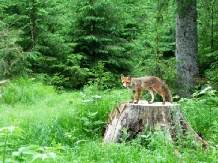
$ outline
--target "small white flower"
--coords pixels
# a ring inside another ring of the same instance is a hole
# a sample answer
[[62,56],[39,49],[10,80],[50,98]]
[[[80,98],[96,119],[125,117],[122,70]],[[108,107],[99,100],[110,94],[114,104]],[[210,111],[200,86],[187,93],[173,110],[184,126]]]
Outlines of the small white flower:
[[87,103],[93,101],[92,99],[87,99],[82,101],[84,102],[82,103]]
[[101,98],[103,96],[96,95],[93,97],[97,98]]

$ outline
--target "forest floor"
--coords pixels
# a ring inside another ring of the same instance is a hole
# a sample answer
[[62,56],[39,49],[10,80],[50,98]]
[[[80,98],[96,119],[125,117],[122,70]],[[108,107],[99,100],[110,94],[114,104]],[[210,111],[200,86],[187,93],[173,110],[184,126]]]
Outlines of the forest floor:
[[208,92],[202,96],[189,99],[180,99],[178,102],[181,106],[182,111],[189,124],[208,141],[209,145],[207,151],[196,147],[195,141],[187,135],[186,141],[173,144],[165,139],[163,132],[143,133],[133,140],[128,142],[118,144],[114,143],[102,143],[102,137],[103,127],[107,122],[107,113],[115,106],[122,102],[128,101],[131,95],[130,91],[125,89],[115,90],[106,90],[99,93],[94,85],[85,87],[81,90],[56,91],[54,87],[45,85],[32,79],[26,79],[20,78],[8,82],[3,87],[3,93],[0,102],[0,162],[58,162],[62,163],[66,162],[79,163],[83,162],[96,163],[136,163],[167,162],[165,163],[194,162],[218,162],[218,123],[217,119],[218,113],[218,97],[215,91]]

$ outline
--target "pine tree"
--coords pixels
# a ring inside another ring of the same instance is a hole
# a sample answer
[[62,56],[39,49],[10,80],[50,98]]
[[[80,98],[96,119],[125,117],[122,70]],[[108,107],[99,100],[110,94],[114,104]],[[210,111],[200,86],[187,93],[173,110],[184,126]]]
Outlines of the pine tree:
[[121,71],[123,73],[129,72],[131,67],[129,63],[130,56],[125,53],[125,47],[128,41],[122,36],[124,23],[125,18],[122,17],[122,10],[116,3],[111,1],[91,0],[82,0],[77,3],[76,17],[76,21],[73,28],[74,41],[76,44],[74,52],[75,54],[83,56],[83,60],[81,63],[81,67],[86,67],[92,69],[97,66],[99,61],[104,63],[105,70],[115,74],[120,75]]

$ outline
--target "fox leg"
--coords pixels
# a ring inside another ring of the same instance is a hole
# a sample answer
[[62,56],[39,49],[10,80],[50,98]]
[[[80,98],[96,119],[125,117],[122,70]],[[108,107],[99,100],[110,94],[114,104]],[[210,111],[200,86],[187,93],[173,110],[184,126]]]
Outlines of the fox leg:
[[138,94],[136,102],[133,103],[138,104],[139,99],[140,101],[141,90],[142,89],[138,88],[137,89]]
[[165,95],[166,94],[162,93],[162,91],[158,90],[154,90],[162,97],[163,101],[162,104],[165,105],[166,99],[165,100]]
[[136,90],[132,90],[132,101],[128,102],[130,103],[133,103],[134,102]]
[[163,100],[162,104],[165,105],[165,102],[166,100],[164,95],[161,95]]
[[154,92],[153,88],[148,88],[150,95],[151,93],[152,98],[150,102],[148,103],[151,104],[152,104],[154,100]]

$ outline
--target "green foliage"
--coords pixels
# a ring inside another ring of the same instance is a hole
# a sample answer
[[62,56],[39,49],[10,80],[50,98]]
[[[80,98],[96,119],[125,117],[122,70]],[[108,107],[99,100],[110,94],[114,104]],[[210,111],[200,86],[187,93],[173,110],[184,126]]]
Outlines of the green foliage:
[[218,43],[217,27],[218,23],[218,11],[218,2],[216,1],[202,0],[198,2],[198,6],[199,12],[203,14],[199,14],[198,20],[199,28],[198,26],[199,32],[198,30],[199,35],[198,39],[199,45],[199,58],[200,66],[201,76],[206,77],[213,82],[214,85],[217,89],[217,84],[216,84],[218,80],[216,66],[217,68],[218,63],[218,59],[217,55],[218,51],[217,47]]
[[207,139],[209,135],[208,130],[210,130],[212,128],[216,128],[216,120],[217,120],[216,116],[218,113],[217,104],[218,100],[217,95],[217,91],[212,89],[210,86],[209,86],[204,89],[200,91],[198,91],[194,94],[195,98],[191,99],[181,99],[180,102],[181,106],[182,104],[183,111],[186,118],[190,125],[194,128],[196,132],[200,133]]
[[120,75],[114,74],[109,71],[106,71],[105,64],[104,62],[100,61],[97,64],[97,65],[92,71],[93,78],[89,79],[88,87],[89,86],[96,87],[96,89],[98,92],[102,92],[101,91],[117,87],[120,85],[120,80],[117,80],[117,78],[120,78]]
[[30,104],[39,102],[36,100],[39,100],[44,97],[44,98],[46,97],[46,93],[54,89],[51,87],[47,87],[47,89],[44,89],[43,85],[40,83],[34,83],[35,78],[26,79],[28,78],[17,78],[19,79],[14,79],[10,81],[7,82],[7,87],[3,89],[4,91],[4,95],[2,99],[3,102],[8,104],[13,105],[17,103],[30,103]]
[[51,77],[51,84],[56,86],[57,87],[73,88],[77,88],[82,86],[82,84],[87,83],[87,79],[88,77],[91,73],[89,69],[87,68],[81,68],[80,65],[81,60],[82,60],[85,58],[81,55],[71,55],[67,56],[66,60],[65,60],[57,65],[53,65],[52,68],[56,70],[57,70],[58,73],[55,73],[54,76]]
[[[218,8],[217,1],[203,0],[198,1],[198,27],[200,75],[207,78],[214,88],[204,93],[197,91],[193,99],[184,99],[180,100],[184,114],[190,124],[196,131],[201,133],[212,145],[205,154],[200,150],[192,150],[192,144],[189,140],[185,141],[178,147],[183,159],[173,151],[171,145],[164,141],[163,135],[143,134],[137,139],[128,143],[102,145],[100,138],[103,126],[106,122],[107,118],[106,114],[113,106],[129,99],[131,92],[125,89],[121,90],[107,90],[120,86],[120,74],[130,74],[136,77],[148,75],[153,75],[162,78],[169,86],[172,91],[177,86],[175,82],[175,7],[174,1],[147,1],[139,0],[101,1],[73,0],[69,3],[68,1],[56,0],[41,1],[37,0],[21,1],[7,0],[0,3],[1,16],[0,27],[0,46],[1,50],[0,59],[0,78],[7,78],[13,76],[22,75],[27,72],[36,78],[29,79],[25,78],[11,79],[3,88],[3,96],[0,100],[0,126],[18,126],[23,129],[22,138],[10,135],[7,140],[13,143],[6,144],[13,150],[5,150],[5,158],[12,158],[12,151],[14,152],[13,161],[38,162],[42,161],[49,162],[177,162],[181,160],[185,162],[214,162],[217,158],[217,133],[218,129],[216,120],[217,110],[217,73],[217,42],[217,24]],[[83,88],[79,91],[69,92],[56,92],[53,87],[44,86],[38,79],[59,89],[66,88]],[[61,155],[62,159],[53,158],[54,154]],[[52,159],[42,160],[48,157]],[[28,154],[29,150],[34,153]],[[32,146],[28,144],[38,144]]]
[[72,32],[75,37],[74,41],[76,45],[74,49],[75,54],[79,53],[86,57],[81,63],[81,65],[88,68],[92,71],[99,68],[99,64],[101,61],[104,65],[104,68],[106,72],[118,73],[130,71],[129,57],[125,52],[126,40],[122,37],[122,33],[124,21],[118,17],[121,15],[119,9],[122,9],[114,3],[107,1],[88,1],[84,0],[77,3],[76,16],[74,27]]
[[[6,125],[21,123],[24,130],[28,131],[26,137],[27,143],[37,143],[44,146],[44,145],[48,146],[56,142],[64,144],[69,144],[73,141],[74,142],[82,137],[77,134],[82,133],[87,134],[82,138],[90,137],[101,134],[102,126],[105,122],[107,118],[106,113],[113,105],[117,105],[121,99],[128,98],[125,96],[123,97],[119,91],[114,91],[111,96],[108,91],[98,92],[95,86],[96,85],[86,86],[83,91],[76,93],[73,95],[66,93],[60,96],[55,92],[53,87],[46,86],[32,79],[25,79],[21,78],[12,80],[3,87],[3,96],[1,100],[3,102],[2,109],[8,108],[9,111],[7,115],[1,118],[0,122],[3,123],[6,121]],[[70,130],[70,126],[83,126],[74,130],[74,127]],[[66,135],[71,135],[76,138],[75,140],[68,137]],[[26,119],[24,121],[20,121],[18,117]],[[21,111],[22,115],[15,115]],[[51,108],[49,113],[47,107]],[[42,115],[47,116],[45,120]]]
[[211,67],[205,71],[205,74],[208,79],[211,79],[209,80],[213,83],[212,84],[217,91],[218,87],[218,74],[217,76],[218,72],[218,56],[217,58],[218,54],[218,51],[215,51],[215,52],[207,54],[206,57],[208,57],[207,60],[213,60],[213,64],[212,62],[209,67]]
[[[118,144],[112,143],[102,144],[98,142],[87,142],[82,145],[73,152],[73,155],[71,159],[75,158],[80,162],[111,162],[119,162],[117,163],[132,162],[146,163],[153,162],[177,162],[177,157],[169,146],[167,146],[164,144],[165,146],[157,146],[157,150],[151,151],[144,148],[136,143],[136,142],[131,144],[129,143],[124,143]],[[88,156],[86,157],[82,157],[82,155]]]
[[175,82],[176,73],[175,69],[176,65],[175,58],[171,58],[167,60],[161,59],[162,60],[158,59],[155,60],[151,58],[152,59],[147,59],[140,62],[139,62],[140,64],[138,65],[141,70],[141,73],[136,73],[138,72],[134,73],[139,75],[137,76],[157,76],[164,80],[171,89],[171,90],[175,90],[176,86],[176,80]]
[[218,131],[218,124],[217,120],[213,120],[212,124],[211,125],[207,131],[204,131],[208,133],[206,134],[208,138],[213,145],[213,146],[217,147],[216,146],[218,142],[218,137],[217,139]]
[[[5,16],[10,15],[12,20],[14,19],[13,14],[20,14],[20,20],[19,26],[25,25],[26,30],[22,32],[22,37],[19,41],[20,45],[26,50],[31,48],[32,52],[28,59],[30,66],[34,73],[43,73],[52,77],[47,78],[47,82],[52,84],[59,88],[65,87],[70,88],[79,88],[87,83],[87,81],[95,81],[104,88],[110,88],[118,85],[117,79],[121,73],[128,73],[137,71],[144,74],[144,70],[142,62],[150,62],[151,59],[156,65],[156,53],[164,53],[172,50],[173,45],[172,40],[173,32],[170,33],[173,22],[166,21],[163,25],[171,28],[161,28],[159,18],[165,16],[160,11],[163,7],[163,3],[143,2],[137,2],[121,1],[117,2],[105,1],[75,1],[72,6],[67,3],[63,3],[58,0],[51,2],[47,2],[31,1],[27,4],[19,2],[13,5],[14,9],[7,14],[4,12]],[[99,63],[103,63],[104,75],[102,78],[96,73],[99,69]],[[11,7],[10,2],[3,7],[4,11]],[[25,5],[28,10],[22,10]],[[170,15],[166,12],[167,18]],[[58,9],[54,12],[53,8]],[[156,75],[155,70],[152,73]],[[69,5],[69,9],[65,7]],[[67,18],[68,22],[65,21]]]
[[8,126],[10,127],[4,127],[0,128],[0,151],[2,158],[2,162],[25,162],[28,160],[32,162],[39,161],[39,160],[43,161],[48,159],[52,159],[54,162],[57,158],[55,151],[56,152],[63,149],[63,147],[42,147],[38,145],[33,145],[21,146],[22,139],[25,134],[23,130],[18,127],[12,126]]
[[9,158],[7,154],[14,150],[15,147],[20,144],[20,139],[22,139],[22,135],[23,131],[19,128],[14,126],[9,126],[11,127],[6,127],[0,128],[0,151],[2,158],[2,163],[11,161],[10,156]]
[[[162,0],[156,1],[131,1],[127,0],[115,1],[101,1],[73,0],[72,3],[55,0],[41,1],[37,0],[31,1],[3,1],[0,6],[2,20],[0,25],[1,29],[0,36],[2,38],[0,42],[1,50],[0,67],[1,77],[7,78],[11,76],[28,72],[36,74],[45,74],[47,83],[54,85],[58,88],[80,88],[90,82],[101,83],[102,89],[110,87],[118,87],[117,79],[121,73],[126,74],[131,74],[135,76],[154,75],[161,77],[174,88],[175,75],[174,71],[175,65],[175,6],[174,1],[166,1]],[[200,74],[203,78],[205,76],[214,83],[215,88],[217,81],[216,71],[217,63],[217,35],[216,31],[217,25],[217,2],[208,0],[199,0],[198,5],[199,16],[198,21]],[[99,70],[99,63],[104,64],[104,79],[96,75]]]
[[[137,33],[132,42],[134,44],[128,52],[134,55],[134,67],[132,71],[132,75],[137,77],[150,75],[153,76],[157,76],[163,79],[171,88],[175,88],[175,75],[176,77],[175,66],[176,66],[174,50],[175,42],[175,31],[174,33],[175,26],[175,22],[173,21],[174,17],[173,11],[175,10],[171,5],[167,6],[165,2],[161,1],[156,2],[150,1],[143,1],[143,3],[137,4],[140,2],[130,2],[134,4],[127,7],[132,13],[132,17],[131,23],[135,23],[134,26],[138,28]],[[161,10],[165,10],[165,12],[159,11]],[[145,22],[143,23],[137,23],[139,22]]]
[[29,65],[28,65],[34,73],[47,74],[51,78],[47,78],[47,82],[52,84],[59,88],[81,88],[88,80],[93,78],[93,72],[98,66],[98,61],[103,61],[105,66],[103,66],[109,77],[116,78],[115,73],[127,72],[131,69],[129,57],[125,55],[125,46],[127,42],[122,36],[124,20],[117,15],[121,15],[120,9],[117,8],[115,4],[109,1],[95,1],[97,2],[76,1],[69,6],[68,2],[63,2],[58,0],[42,2],[40,1],[16,2],[15,4],[10,3],[2,5],[3,13],[2,17],[11,17],[6,19],[7,23],[10,23],[16,19],[15,15],[19,15],[19,25],[12,25],[15,29],[19,27],[23,29],[21,33],[21,37],[18,42],[21,47],[26,51],[31,51],[31,55],[27,57]]
[[[217,91],[208,88],[203,91],[196,92],[194,99],[184,99],[180,101],[182,110],[189,123],[196,131],[201,133],[206,140],[210,142],[210,145],[206,152],[200,149],[194,149],[192,139],[188,134],[186,139],[179,144],[173,144],[165,139],[165,132],[151,132],[141,133],[136,139],[118,144],[112,143],[102,143],[102,131],[103,127],[107,122],[107,117],[106,113],[110,111],[112,107],[116,106],[122,101],[128,101],[131,92],[125,89],[119,90],[102,90],[99,92],[95,84],[86,86],[83,90],[67,92],[56,92],[53,87],[45,86],[36,80],[22,78],[12,80],[3,86],[3,97],[0,104],[0,136],[1,152],[0,154],[2,162],[3,150],[5,162],[8,159],[19,162],[100,162],[118,162],[122,163],[127,162],[137,162],[141,163],[148,162],[178,162],[179,159],[183,162],[214,162],[217,158],[217,134],[218,128],[216,115],[218,113],[216,108],[217,100]],[[10,98],[13,94],[18,94],[19,99],[13,100],[5,100]],[[11,127],[3,127],[5,126],[13,126]]]
[[25,73],[29,71],[27,68],[28,68],[27,56],[29,55],[28,53],[24,53],[21,46],[19,46],[17,42],[20,37],[19,35],[20,35],[21,30],[13,30],[13,28],[9,28],[10,24],[6,24],[4,21],[0,21],[0,31],[1,29],[0,36],[0,50],[1,48],[0,55],[0,76],[1,78],[5,77],[9,77],[15,75],[17,75]]
[[[37,145],[31,145],[24,147],[20,147],[18,150],[18,151],[13,152],[12,155],[15,159],[15,160],[22,161],[30,160],[32,162],[39,162],[37,161],[43,162],[50,159],[55,162],[57,158],[56,154],[53,152],[54,148],[48,147],[41,147]],[[29,159],[28,156],[31,156],[32,158],[33,159]]]

